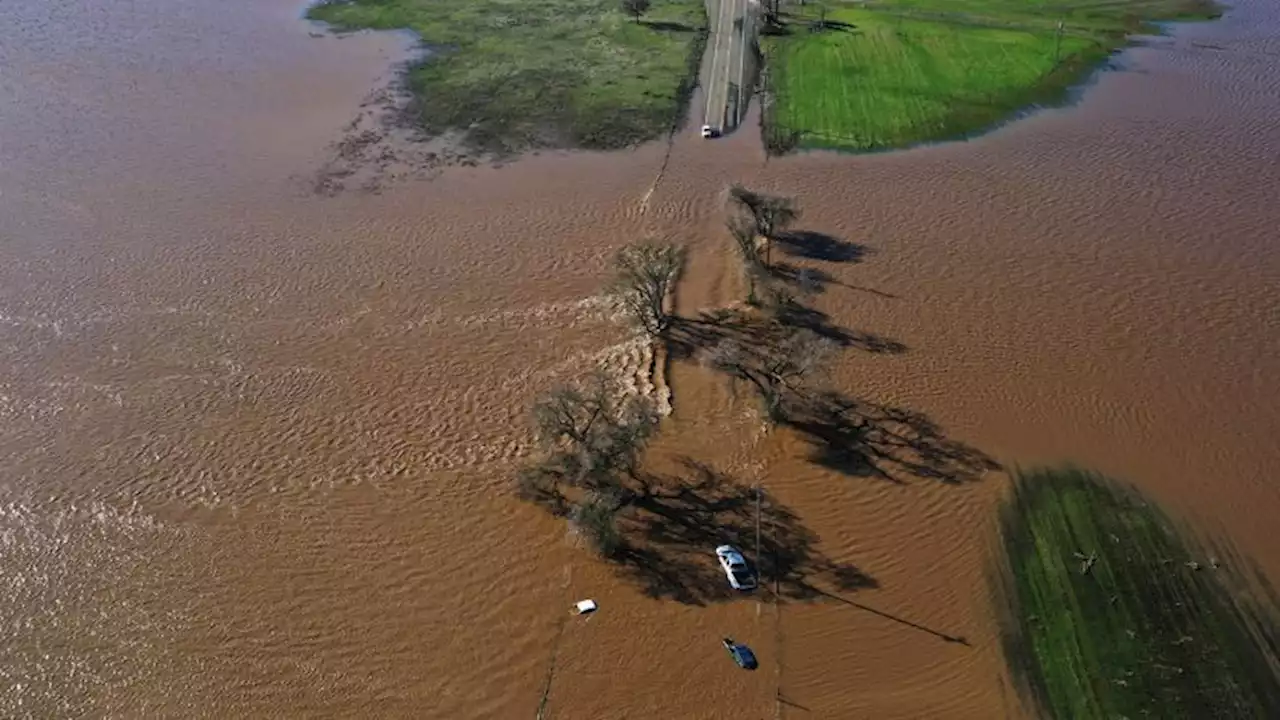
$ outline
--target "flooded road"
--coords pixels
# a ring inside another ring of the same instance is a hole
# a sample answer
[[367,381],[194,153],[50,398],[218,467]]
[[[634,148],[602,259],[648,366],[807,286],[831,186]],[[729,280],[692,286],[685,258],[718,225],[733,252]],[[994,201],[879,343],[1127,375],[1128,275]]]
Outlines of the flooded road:
[[[1271,470],[1280,464],[1280,245],[1280,162],[1280,10],[1246,1],[1218,23],[1178,28],[1116,58],[1070,108],[1041,112],[975,141],[872,156],[803,155],[767,161],[751,132],[709,142],[681,134],[659,184],[665,144],[617,154],[546,153],[499,168],[449,167],[430,181],[390,183],[379,193],[315,194],[314,174],[409,45],[399,36],[314,37],[292,2],[94,4],[20,2],[0,24],[0,486],[0,715],[7,717],[533,717],[550,671],[547,717],[1020,717],[1001,659],[985,579],[1002,473],[975,471],[956,484],[929,478],[931,463],[884,459],[897,483],[816,461],[813,439],[783,428],[764,433],[751,403],[691,362],[670,368],[675,409],[652,453],[653,468],[687,480],[686,455],[745,485],[759,483],[796,517],[793,534],[839,573],[813,570],[826,595],[777,606],[646,597],[642,584],[592,560],[557,521],[512,498],[510,475],[530,450],[525,408],[544,388],[600,365],[645,387],[650,360],[596,296],[615,248],[645,236],[689,244],[692,260],[676,302],[686,314],[740,299],[721,219],[726,182],[797,196],[805,212],[801,228],[849,243],[836,253],[798,247],[786,262],[821,268],[832,277],[816,306],[864,341],[843,353],[830,381],[848,395],[931,419],[934,437],[1013,466],[1069,459],[1130,480],[1181,517],[1228,538],[1277,580],[1280,568],[1268,523],[1280,506]],[[754,646],[762,664],[755,675],[735,671],[717,642],[726,633]],[[603,609],[588,622],[563,622],[570,601],[593,596]],[[902,345],[902,353],[870,352],[872,336]]]

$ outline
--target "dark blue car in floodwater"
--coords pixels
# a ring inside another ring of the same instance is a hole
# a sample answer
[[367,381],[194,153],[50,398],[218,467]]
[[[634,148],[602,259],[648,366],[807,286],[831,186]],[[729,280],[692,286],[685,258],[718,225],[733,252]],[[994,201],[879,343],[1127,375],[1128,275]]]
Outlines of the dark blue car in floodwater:
[[750,648],[742,644],[735,643],[732,638],[727,637],[722,639],[722,644],[730,654],[736,664],[745,669],[749,670],[753,670],[757,668],[758,664],[756,659]]

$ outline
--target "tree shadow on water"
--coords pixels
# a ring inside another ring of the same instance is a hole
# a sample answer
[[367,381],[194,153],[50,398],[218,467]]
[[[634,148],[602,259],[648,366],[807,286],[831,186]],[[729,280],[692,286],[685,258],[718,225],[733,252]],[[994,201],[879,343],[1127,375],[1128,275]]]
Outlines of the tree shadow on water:
[[832,593],[822,592],[823,596],[849,606],[891,621],[900,625],[937,638],[945,642],[971,647],[971,643],[963,636],[955,635],[943,632],[876,608]]
[[860,263],[871,252],[867,246],[843,240],[821,233],[810,231],[789,231],[779,235],[773,242],[785,253],[792,256],[838,263]]
[[[818,464],[852,477],[874,477],[897,483],[923,479],[950,485],[980,480],[988,472],[1002,468],[995,460],[975,448],[949,438],[937,424],[920,412],[862,399],[829,389],[813,388],[813,379],[792,371],[792,377],[776,380],[766,401],[770,417],[800,434],[811,446],[810,460]],[[839,348],[855,348],[874,354],[898,354],[908,351],[904,344],[888,338],[838,327],[822,311],[788,300],[775,307],[770,315],[730,310],[705,313],[696,318],[677,318],[668,332],[668,345],[674,358],[699,357],[711,365],[726,369],[731,378],[776,379],[781,356],[790,370],[821,363],[821,358],[787,357],[797,331],[809,332]],[[732,346],[731,363],[725,363],[725,346]]]
[[776,262],[767,269],[769,277],[784,286],[793,289],[799,294],[803,296],[820,294],[825,291],[828,285],[844,285],[837,278],[818,268],[799,267],[785,262]]
[[877,477],[900,485],[911,479],[925,479],[947,484],[959,484],[979,480],[988,472],[1001,469],[1000,464],[977,449],[946,437],[939,426],[922,413],[854,398],[838,392],[829,390],[803,395],[792,395],[785,399],[780,415],[783,423],[801,434],[812,445],[811,460],[820,465],[854,477]]
[[901,354],[907,351],[907,346],[896,340],[870,332],[850,329],[835,324],[826,312],[788,300],[769,317],[733,310],[724,310],[703,313],[693,318],[674,318],[666,336],[668,347],[674,358],[689,358],[714,348],[723,342],[731,341],[764,353],[776,345],[788,334],[798,330],[806,330],[833,342],[838,347],[855,349],[874,354]]
[[834,342],[840,347],[851,348],[874,354],[884,354],[895,355],[905,353],[907,349],[906,345],[894,339],[873,333],[845,328],[835,324],[826,312],[794,302],[788,302],[776,312],[776,317],[784,326],[795,329],[805,329]]
[[756,550],[757,490],[705,464],[685,457],[681,472],[674,476],[645,478],[645,493],[631,501],[629,510],[619,523],[626,543],[614,558],[622,575],[639,585],[646,595],[698,606],[742,596],[731,588],[713,553],[717,546],[727,544],[736,546],[757,569],[762,585],[786,599],[809,600],[825,596],[819,585],[849,591],[877,586],[876,581],[853,565],[835,562],[816,549],[817,538],[791,509],[763,493],[760,502],[760,547]]

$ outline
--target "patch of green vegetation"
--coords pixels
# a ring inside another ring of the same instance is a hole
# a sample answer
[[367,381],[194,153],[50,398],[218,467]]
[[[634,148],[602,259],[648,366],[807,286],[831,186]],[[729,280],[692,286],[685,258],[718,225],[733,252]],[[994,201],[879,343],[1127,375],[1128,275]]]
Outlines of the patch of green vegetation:
[[410,69],[407,82],[414,95],[412,112],[431,136],[460,130],[469,144],[482,150],[502,154],[532,147],[618,148],[659,136],[683,119],[683,110],[694,85],[706,31],[705,9],[701,0],[656,0],[642,23],[624,14],[619,0],[338,0],[314,6],[308,16],[341,29],[408,29],[417,33],[428,47],[429,55]]
[[1280,681],[1274,642],[1251,617],[1259,618],[1231,597],[1222,581],[1225,570],[1187,546],[1152,505],[1100,476],[1071,468],[1019,474],[1013,499],[1002,514],[1002,533],[1009,564],[1004,583],[1012,613],[1005,638],[1009,659],[1051,717],[1075,720],[1091,718],[1280,718]]
[[891,0],[799,5],[781,16],[782,24],[761,39],[771,100],[765,119],[766,144],[775,153],[796,146],[862,151],[904,147],[929,141],[954,138],[985,130],[1029,107],[1055,103],[1135,32],[1159,32],[1153,21],[1215,18],[1219,11],[1209,0],[1127,0],[1066,6],[1041,0]]

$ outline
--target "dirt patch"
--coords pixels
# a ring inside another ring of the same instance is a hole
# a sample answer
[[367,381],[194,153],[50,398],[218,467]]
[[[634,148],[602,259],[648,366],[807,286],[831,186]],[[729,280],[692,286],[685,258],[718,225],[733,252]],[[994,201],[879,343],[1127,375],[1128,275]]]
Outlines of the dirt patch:
[[376,194],[390,184],[411,180],[433,179],[446,168],[457,166],[475,167],[482,162],[493,162],[463,148],[460,138],[452,135],[427,137],[413,118],[411,108],[414,99],[401,78],[371,92],[361,104],[358,115],[345,126],[339,138],[330,146],[328,156],[312,178],[312,189],[319,194],[331,196],[349,190]]

